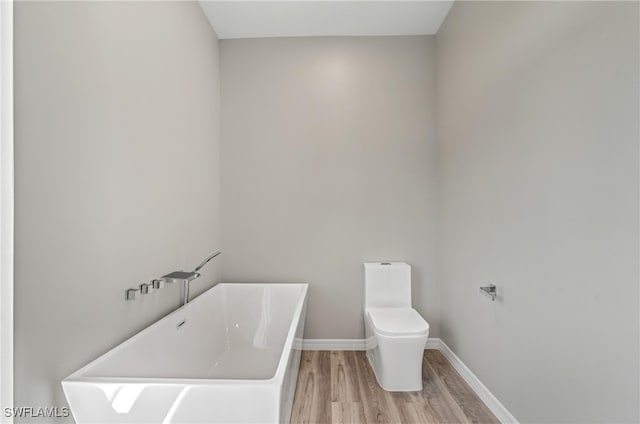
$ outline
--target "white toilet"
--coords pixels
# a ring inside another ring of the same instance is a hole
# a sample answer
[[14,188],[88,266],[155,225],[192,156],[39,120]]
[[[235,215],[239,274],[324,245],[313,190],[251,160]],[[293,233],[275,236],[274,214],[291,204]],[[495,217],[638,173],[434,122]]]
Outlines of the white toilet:
[[364,263],[365,281],[365,307],[364,314],[367,356],[380,386],[386,391],[422,391],[422,368],[423,354],[429,331],[429,325],[411,305],[411,270],[409,264],[398,262],[385,262],[381,263]]

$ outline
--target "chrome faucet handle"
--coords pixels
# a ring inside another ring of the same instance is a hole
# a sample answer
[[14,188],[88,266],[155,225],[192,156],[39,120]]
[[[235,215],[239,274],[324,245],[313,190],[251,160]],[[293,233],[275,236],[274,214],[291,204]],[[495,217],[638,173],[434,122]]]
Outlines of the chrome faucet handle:
[[134,300],[136,297],[136,292],[140,291],[138,290],[140,289],[134,289],[130,288],[125,291],[125,300],[129,301],[130,300]]

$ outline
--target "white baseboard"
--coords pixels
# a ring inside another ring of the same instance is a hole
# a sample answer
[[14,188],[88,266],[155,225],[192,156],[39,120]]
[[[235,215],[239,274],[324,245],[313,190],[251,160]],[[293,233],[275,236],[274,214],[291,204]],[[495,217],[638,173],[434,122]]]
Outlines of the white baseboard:
[[[322,350],[349,351],[358,351],[366,349],[366,339],[303,339],[303,350],[315,351]],[[437,338],[429,338],[425,346],[425,349],[439,349],[441,341]]]
[[501,423],[506,424],[519,424],[516,419],[506,408],[489,390],[478,378],[443,341],[439,339],[439,349],[453,367],[478,396],[486,405]]
[[365,339],[303,339],[303,350],[309,350],[313,351],[324,350],[347,351],[356,351],[365,350]]
[[[440,350],[445,357],[466,382],[491,411],[502,424],[518,424],[517,420],[461,360],[440,338],[428,338],[425,349]],[[365,350],[365,339],[304,339],[303,344],[303,350],[331,350],[354,351]]]
[[425,350],[439,350],[440,348],[441,343],[441,339],[437,338],[429,338],[426,343],[425,348]]

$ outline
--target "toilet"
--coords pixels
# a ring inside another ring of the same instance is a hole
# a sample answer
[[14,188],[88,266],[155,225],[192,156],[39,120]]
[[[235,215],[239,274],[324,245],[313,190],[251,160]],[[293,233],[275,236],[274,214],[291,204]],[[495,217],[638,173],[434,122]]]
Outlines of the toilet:
[[429,325],[417,311],[411,307],[411,268],[407,263],[397,262],[383,262],[381,263],[364,263],[365,292],[364,313],[367,358],[382,389],[389,391],[422,391],[422,364],[425,345],[428,337]]

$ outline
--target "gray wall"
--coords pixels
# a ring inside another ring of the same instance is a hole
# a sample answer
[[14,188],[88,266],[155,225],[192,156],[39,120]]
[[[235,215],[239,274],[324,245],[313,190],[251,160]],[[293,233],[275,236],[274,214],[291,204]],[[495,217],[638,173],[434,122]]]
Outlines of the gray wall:
[[223,112],[222,117],[222,199],[223,241],[225,248],[223,276],[224,281],[297,281],[310,283],[306,338],[363,338],[363,286],[362,261],[399,260],[412,264],[414,304],[431,324],[431,335],[438,335],[439,304],[438,283],[435,278],[435,247],[434,37],[424,37],[306,38],[223,40],[221,46]]
[[[437,36],[437,115],[440,177],[439,250],[442,284],[442,338],[521,422],[638,422],[639,389],[638,192],[639,43],[638,3],[549,2],[456,2]],[[491,281],[497,284],[501,298],[493,303],[480,295],[477,288]]]
[[[79,367],[179,306],[180,287],[169,287],[130,303],[124,300],[124,290],[176,269],[192,267],[220,245],[219,212],[219,42],[196,2],[16,2],[15,7],[16,262],[15,269],[15,406],[65,406],[60,380]],[[214,265],[192,284],[195,295],[211,285],[217,274]]]

